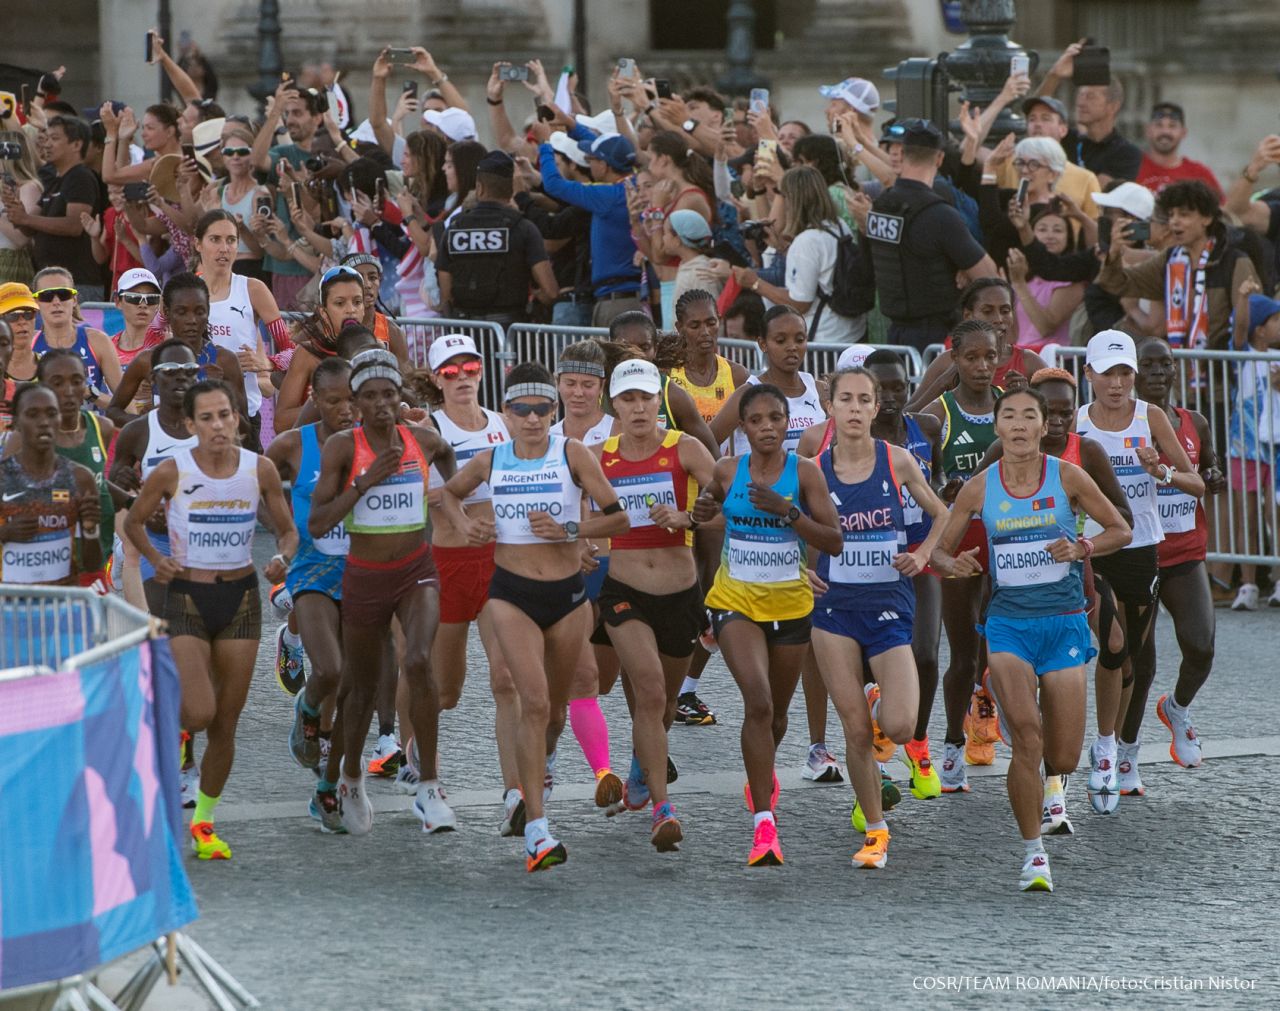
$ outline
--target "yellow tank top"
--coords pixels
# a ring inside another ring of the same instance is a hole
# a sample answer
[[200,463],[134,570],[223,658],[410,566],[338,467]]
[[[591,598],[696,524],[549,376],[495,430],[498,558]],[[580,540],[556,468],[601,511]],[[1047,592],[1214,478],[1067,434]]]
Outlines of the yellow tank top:
[[722,356],[717,355],[717,372],[710,386],[699,386],[688,377],[683,366],[669,370],[670,379],[690,394],[700,415],[709,423],[718,413],[735,389],[730,362]]

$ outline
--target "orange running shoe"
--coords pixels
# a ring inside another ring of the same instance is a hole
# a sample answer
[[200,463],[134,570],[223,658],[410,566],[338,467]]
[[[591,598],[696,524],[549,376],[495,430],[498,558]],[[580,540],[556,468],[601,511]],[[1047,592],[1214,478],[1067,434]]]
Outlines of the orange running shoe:
[[[780,786],[776,774],[776,770],[772,775],[772,786],[770,800],[770,810],[776,810],[778,800],[780,791]],[[750,785],[749,781],[744,784],[744,796],[747,809],[753,814],[756,814],[752,799]]]
[[776,824],[772,819],[765,819],[755,828],[752,847],[748,860],[748,866],[765,866],[782,865],[784,861],[777,835]]
[[623,784],[620,778],[606,767],[596,773],[595,803],[597,807],[607,808],[623,800]]
[[883,869],[887,862],[887,852],[890,835],[887,829],[876,829],[867,831],[862,849],[851,858],[854,865],[868,868]]
[[929,743],[927,737],[922,740],[913,740],[906,743],[903,748],[910,774],[910,788],[912,795],[919,799],[933,799],[939,796],[942,791],[940,779],[933,767],[929,750]]
[[679,849],[678,845],[683,839],[682,828],[669,801],[657,806],[653,812],[651,830],[651,843],[658,852],[673,852]]
[[980,744],[993,744],[1000,740],[1000,735],[995,700],[986,687],[985,674],[983,680],[973,693],[965,727],[966,736]]
[[876,761],[883,763],[892,760],[897,750],[897,745],[883,733],[875,716],[875,707],[880,699],[880,687],[873,682],[864,688],[868,704],[872,714],[873,750]]
[[567,851],[563,844],[547,836],[539,842],[535,852],[529,852],[526,848],[526,870],[531,873],[549,868],[567,862]]

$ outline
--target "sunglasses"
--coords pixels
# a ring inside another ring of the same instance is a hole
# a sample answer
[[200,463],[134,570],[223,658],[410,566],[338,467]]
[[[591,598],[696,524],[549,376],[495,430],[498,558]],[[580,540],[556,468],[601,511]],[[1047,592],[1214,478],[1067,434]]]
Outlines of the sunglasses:
[[123,292],[119,292],[118,296],[120,300],[129,305],[140,306],[152,306],[159,305],[163,296],[158,293],[151,294],[147,293]]
[[535,404],[510,402],[504,406],[518,417],[523,418],[535,413],[539,418],[544,418],[552,413],[556,406],[553,402],[547,402]]
[[38,290],[33,293],[37,301],[44,303],[50,303],[56,301],[70,301],[75,299],[78,293],[77,289],[73,287],[52,287]]
[[461,376],[472,378],[478,377],[482,371],[482,363],[477,360],[469,360],[460,364],[445,364],[436,370],[437,377],[446,380],[456,380]]
[[236,156],[246,157],[251,154],[251,149],[247,147],[224,147],[221,154],[225,157],[238,157]]
[[363,284],[363,278],[353,267],[342,265],[331,267],[321,276],[321,285],[322,287],[334,280],[339,279],[348,279],[356,281]]
[[200,367],[197,363],[164,362],[152,366],[150,371],[154,374],[161,373],[173,373],[180,376],[194,377],[199,373]]
[[33,321],[37,315],[37,310],[28,308],[14,310],[5,313],[3,318],[8,321]]

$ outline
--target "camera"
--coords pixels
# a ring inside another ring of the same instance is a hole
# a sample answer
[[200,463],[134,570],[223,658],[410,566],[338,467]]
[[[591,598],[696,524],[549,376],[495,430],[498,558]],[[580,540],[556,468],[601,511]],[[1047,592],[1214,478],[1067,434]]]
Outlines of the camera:
[[150,186],[149,182],[144,181],[123,184],[123,195],[125,200],[132,203],[146,203]]
[[766,242],[766,234],[772,222],[764,220],[747,220],[740,225],[741,233],[744,239],[760,244]]
[[255,213],[260,217],[270,217],[272,213],[273,200],[268,194],[259,194],[255,200]]
[[326,159],[320,156],[314,156],[307,158],[304,162],[304,166],[308,172],[313,173],[321,172],[326,167],[327,163]]
[[16,141],[0,141],[0,160],[18,161],[22,155],[21,145]]

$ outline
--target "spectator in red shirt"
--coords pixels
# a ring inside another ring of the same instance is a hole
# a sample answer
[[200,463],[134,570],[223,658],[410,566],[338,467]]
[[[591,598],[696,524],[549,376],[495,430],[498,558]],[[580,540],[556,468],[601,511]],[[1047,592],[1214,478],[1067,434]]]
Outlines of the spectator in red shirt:
[[1187,135],[1184,109],[1173,102],[1163,102],[1155,105],[1145,131],[1147,146],[1136,181],[1157,194],[1172,183],[1187,180],[1199,180],[1207,185],[1221,203],[1223,199],[1223,192],[1213,172],[1203,163],[1181,156],[1178,149]]

